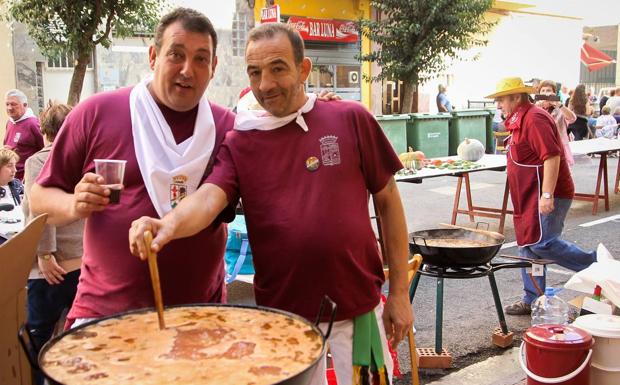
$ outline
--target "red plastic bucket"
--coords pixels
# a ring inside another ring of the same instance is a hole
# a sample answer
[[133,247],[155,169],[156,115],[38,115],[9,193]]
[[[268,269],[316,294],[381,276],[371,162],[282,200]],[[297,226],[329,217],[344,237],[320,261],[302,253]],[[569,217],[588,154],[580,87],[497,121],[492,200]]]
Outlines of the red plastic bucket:
[[519,356],[521,366],[528,376],[527,385],[555,384],[574,385],[590,385],[589,372],[592,353],[593,338],[588,332],[571,326],[550,324],[544,324],[531,327],[524,334]]

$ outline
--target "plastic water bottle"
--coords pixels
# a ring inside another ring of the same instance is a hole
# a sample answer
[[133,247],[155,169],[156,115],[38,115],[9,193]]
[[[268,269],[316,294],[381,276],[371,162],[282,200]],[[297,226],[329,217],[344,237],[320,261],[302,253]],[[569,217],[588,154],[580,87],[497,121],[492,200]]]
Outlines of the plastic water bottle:
[[531,311],[532,321],[532,326],[542,324],[568,324],[569,316],[569,307],[567,303],[559,297],[555,295],[555,289],[551,287],[546,287],[545,294],[534,301]]

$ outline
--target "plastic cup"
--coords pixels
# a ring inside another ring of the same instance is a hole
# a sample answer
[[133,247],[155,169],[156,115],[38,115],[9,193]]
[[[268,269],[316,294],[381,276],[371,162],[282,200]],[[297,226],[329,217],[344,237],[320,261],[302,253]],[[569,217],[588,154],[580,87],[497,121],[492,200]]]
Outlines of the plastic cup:
[[95,172],[104,178],[104,183],[103,185],[111,190],[110,199],[110,203],[116,204],[120,202],[120,196],[123,185],[124,174],[126,162],[125,160],[101,159],[95,159]]

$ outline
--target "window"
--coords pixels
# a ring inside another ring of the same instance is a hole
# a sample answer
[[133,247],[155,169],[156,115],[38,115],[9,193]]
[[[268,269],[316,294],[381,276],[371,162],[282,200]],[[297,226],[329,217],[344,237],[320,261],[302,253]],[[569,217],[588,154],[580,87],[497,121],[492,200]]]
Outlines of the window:
[[[68,52],[64,52],[55,58],[48,58],[47,68],[52,68],[69,69],[74,68],[75,64],[77,61],[77,56],[73,53]],[[94,61],[94,49],[91,53],[91,59],[87,65],[87,69],[92,69]]]
[[250,17],[248,13],[244,13],[235,12],[233,21],[232,34],[232,44],[233,56],[244,57],[248,31],[252,28],[252,24],[250,21]]

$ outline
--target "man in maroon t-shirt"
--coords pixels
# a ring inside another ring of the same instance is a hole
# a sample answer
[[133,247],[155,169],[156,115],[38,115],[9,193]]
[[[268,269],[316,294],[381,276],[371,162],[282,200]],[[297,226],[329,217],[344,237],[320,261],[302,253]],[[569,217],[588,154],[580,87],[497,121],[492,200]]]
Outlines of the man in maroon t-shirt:
[[[197,192],[182,202],[162,219],[142,218],[134,223],[130,232],[131,251],[142,258],[146,256],[142,235],[146,229],[156,233],[152,248],[157,251],[172,240],[190,235],[209,225],[222,209],[242,198],[255,267],[254,286],[257,304],[283,309],[315,320],[322,297],[327,295],[337,303],[336,323],[329,340],[339,384],[352,384],[354,363],[360,364],[353,355],[352,340],[359,341],[358,321],[368,316],[368,326],[377,330],[372,350],[373,358],[381,352],[385,361],[374,363],[391,375],[391,359],[386,349],[388,339],[395,346],[411,326],[413,316],[408,296],[407,279],[408,242],[403,208],[393,175],[402,165],[373,116],[359,103],[346,101],[326,103],[304,95],[303,86],[311,68],[310,58],[304,57],[303,39],[287,24],[273,23],[260,26],[250,33],[246,50],[247,71],[254,96],[266,111],[238,111],[234,130],[228,133],[211,174]],[[381,289],[384,279],[381,259],[368,213],[368,194],[373,195],[378,213],[382,220],[387,263],[390,269],[389,295],[384,308],[379,305]],[[323,383],[325,371],[319,369],[311,384]]]
[[[31,191],[31,207],[34,212],[50,214],[49,222],[60,224],[85,217],[84,252],[77,296],[67,318],[80,322],[133,309],[153,306],[153,297],[147,264],[131,256],[127,242],[127,233],[132,221],[143,216],[159,216],[183,198],[179,191],[191,191],[199,186],[209,173],[226,132],[232,128],[235,116],[230,111],[207,101],[205,92],[217,64],[216,49],[217,37],[211,22],[202,14],[191,9],[179,8],[164,16],[157,27],[154,46],[150,46],[149,57],[154,76],[133,87],[96,94],[76,106],[66,119],[47,162]],[[223,217],[193,236],[175,241],[158,259],[164,305],[225,301],[223,258],[227,236]],[[120,202],[110,204],[110,189],[104,185],[103,177],[94,172],[94,159],[119,159],[127,161]],[[234,217],[234,211],[227,209],[228,222]],[[211,148],[211,156],[203,155]]]
[[[487,97],[496,101],[499,108],[506,115],[505,126],[512,133],[508,140],[507,163],[507,175],[514,212],[513,218],[517,242],[520,255],[532,259],[551,259],[562,266],[575,271],[583,270],[596,260],[596,253],[584,251],[572,243],[561,239],[563,224],[574,195],[574,186],[557,128],[553,119],[547,112],[533,105],[528,99],[529,93],[535,92],[533,88],[525,86],[520,78],[506,78],[497,83],[497,92]],[[531,313],[531,303],[545,291],[545,276],[534,277],[522,268],[522,275],[524,283],[524,294],[522,299],[506,307],[506,313],[514,315],[527,315]]]
[[6,126],[6,130],[4,140],[4,146],[16,152],[19,156],[19,160],[16,165],[17,171],[15,178],[23,180],[25,160],[44,147],[43,137],[40,131],[39,120],[28,106],[26,95],[21,90],[14,89],[7,92],[5,96],[5,100],[6,110],[9,117]]

